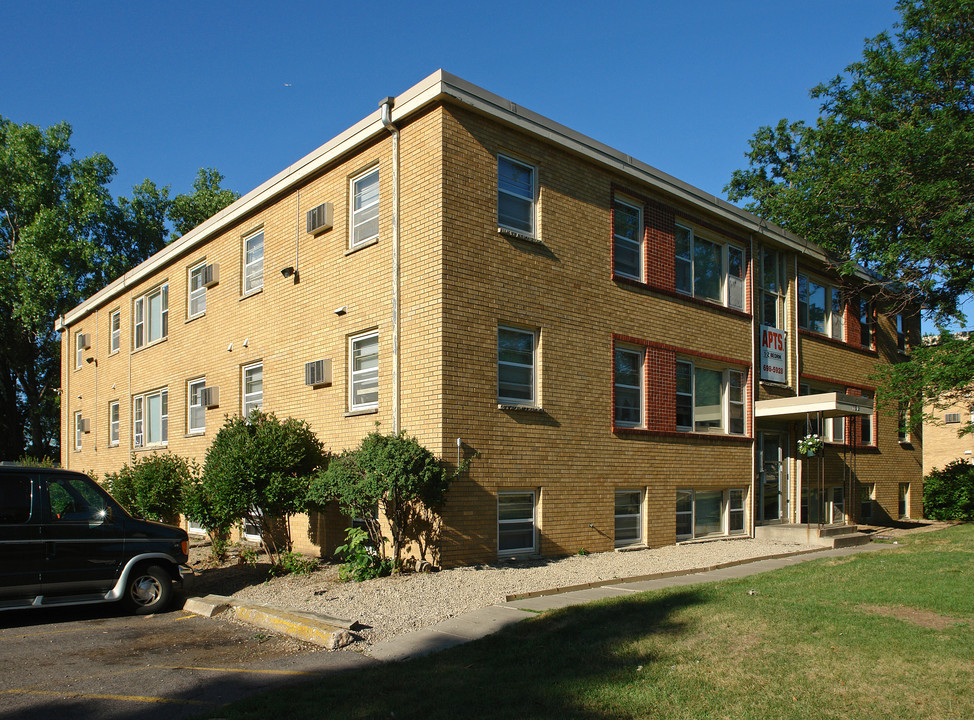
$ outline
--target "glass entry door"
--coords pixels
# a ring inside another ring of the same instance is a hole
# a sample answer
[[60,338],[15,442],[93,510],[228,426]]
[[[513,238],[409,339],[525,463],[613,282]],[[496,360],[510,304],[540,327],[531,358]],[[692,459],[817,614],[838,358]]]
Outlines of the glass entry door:
[[760,522],[772,522],[781,520],[784,514],[786,493],[783,450],[780,433],[758,432],[759,471],[757,516]]

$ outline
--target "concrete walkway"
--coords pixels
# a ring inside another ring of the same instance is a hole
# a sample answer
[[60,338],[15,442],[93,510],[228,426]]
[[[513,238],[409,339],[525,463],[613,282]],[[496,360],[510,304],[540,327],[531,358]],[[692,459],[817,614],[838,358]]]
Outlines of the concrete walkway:
[[817,551],[752,561],[712,570],[690,570],[683,573],[630,581],[623,579],[613,583],[579,590],[557,591],[523,599],[517,599],[472,611],[414,632],[401,635],[375,644],[367,651],[368,655],[380,661],[396,661],[425,655],[483,637],[541,612],[644,591],[729,579],[735,579],[779,569],[808,561],[890,549],[891,545],[872,543],[867,545]]
[[[649,590],[745,577],[790,566],[807,561],[889,549],[891,545],[871,543],[867,545],[808,551],[735,563],[727,566],[624,579],[578,588],[558,588],[478,609],[419,630],[376,643],[365,654],[378,661],[391,662],[425,655],[483,637],[541,612]],[[230,597],[210,595],[200,598],[187,598],[184,609],[207,617],[232,611],[238,620],[334,650],[353,642],[349,622],[321,615],[286,610],[269,605],[237,601]]]

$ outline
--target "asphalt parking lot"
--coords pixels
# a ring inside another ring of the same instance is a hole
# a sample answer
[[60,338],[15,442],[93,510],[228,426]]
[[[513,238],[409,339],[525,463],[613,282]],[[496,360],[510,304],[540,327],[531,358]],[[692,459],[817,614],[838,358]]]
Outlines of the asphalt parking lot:
[[225,703],[319,675],[367,666],[376,662],[353,651],[332,652],[217,617],[208,619],[179,609],[151,616],[130,616],[117,604],[64,609],[0,612],[0,718],[7,720],[74,719],[139,720],[191,718],[217,710]]

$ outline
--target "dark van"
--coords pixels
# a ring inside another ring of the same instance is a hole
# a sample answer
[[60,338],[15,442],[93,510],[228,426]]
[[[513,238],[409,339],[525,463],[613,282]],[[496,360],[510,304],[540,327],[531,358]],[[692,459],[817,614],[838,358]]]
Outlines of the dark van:
[[171,601],[174,590],[190,572],[187,566],[188,537],[184,530],[157,523],[134,519],[93,480],[82,473],[55,469],[0,465],[0,610],[124,601],[139,615],[163,610]]

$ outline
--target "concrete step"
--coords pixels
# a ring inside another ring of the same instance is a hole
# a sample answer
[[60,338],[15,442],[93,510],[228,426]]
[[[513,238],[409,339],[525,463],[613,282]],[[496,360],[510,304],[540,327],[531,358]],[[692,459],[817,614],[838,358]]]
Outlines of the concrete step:
[[823,527],[820,532],[820,537],[829,537],[839,535],[845,535],[851,533],[858,533],[858,525],[847,525],[831,525]]
[[870,543],[872,539],[870,535],[856,532],[828,536],[822,540],[831,540],[831,546],[835,549],[863,545]]

